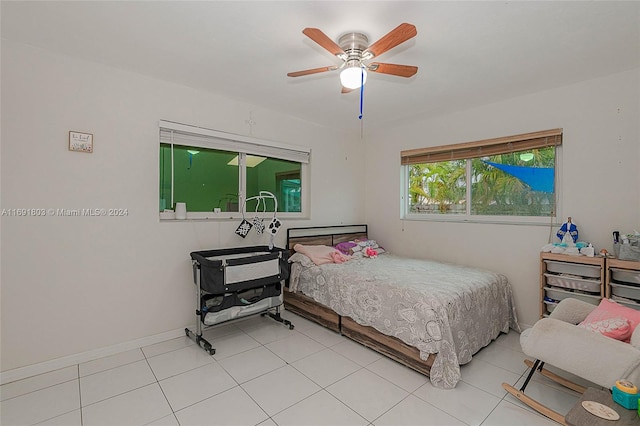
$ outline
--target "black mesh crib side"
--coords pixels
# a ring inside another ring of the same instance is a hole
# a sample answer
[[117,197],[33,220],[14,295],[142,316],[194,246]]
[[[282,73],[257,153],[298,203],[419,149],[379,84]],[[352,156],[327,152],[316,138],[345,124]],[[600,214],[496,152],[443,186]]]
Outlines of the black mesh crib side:
[[228,249],[211,250],[192,252],[191,257],[194,262],[194,273],[200,273],[200,286],[203,291],[213,294],[222,294],[232,292],[240,292],[280,282],[287,279],[289,274],[288,263],[288,253],[284,249],[276,247],[270,248],[266,246],[252,246]]

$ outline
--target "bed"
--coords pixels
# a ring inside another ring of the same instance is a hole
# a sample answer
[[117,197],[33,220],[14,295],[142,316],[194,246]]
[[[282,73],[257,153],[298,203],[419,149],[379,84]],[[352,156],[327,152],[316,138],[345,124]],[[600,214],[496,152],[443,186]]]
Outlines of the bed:
[[284,295],[285,308],[306,318],[317,322],[428,376],[435,387],[452,389],[460,379],[460,365],[470,362],[473,354],[510,329],[519,330],[511,288],[506,276],[491,271],[427,260],[405,258],[386,252],[374,257],[364,256],[341,263],[314,264],[308,257],[294,251],[296,244],[307,246],[332,246],[349,241],[370,241],[366,224],[322,227],[290,228],[287,233],[287,247],[290,251],[291,273]]

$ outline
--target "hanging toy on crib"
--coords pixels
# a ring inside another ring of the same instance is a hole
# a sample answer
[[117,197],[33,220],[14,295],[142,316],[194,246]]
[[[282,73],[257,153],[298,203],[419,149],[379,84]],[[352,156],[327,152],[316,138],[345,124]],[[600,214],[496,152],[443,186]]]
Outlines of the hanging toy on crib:
[[253,224],[246,220],[243,214],[243,218],[242,221],[235,231],[236,234],[243,238],[245,238],[253,226]]
[[270,233],[269,242],[269,247],[271,250],[274,246],[274,238],[281,226],[281,222],[280,221],[276,216],[276,211],[274,211],[274,215],[271,221],[268,226],[268,232]]
[[[236,230],[235,233],[243,238],[245,238],[251,229],[255,229],[258,235],[262,235],[266,230],[270,235],[269,248],[273,248],[274,244],[274,237],[281,226],[280,220],[276,217],[277,207],[277,199],[271,192],[265,191],[260,191],[259,195],[248,198],[244,200],[242,208],[242,221]],[[258,214],[260,203],[262,203],[263,209],[262,213],[266,213],[266,198],[274,199],[274,212],[273,217],[268,226],[265,226],[264,221]],[[246,203],[251,200],[257,200],[256,209],[255,208],[256,215],[249,222],[245,217]]]
[[278,231],[281,226],[281,223],[279,219],[274,215],[274,216],[268,226],[269,230],[269,232],[273,235],[277,234]]
[[254,225],[250,222],[246,220],[244,210],[245,212],[244,205],[241,211],[242,215],[242,220],[239,226],[236,228],[235,233],[241,237],[244,238],[246,237]]
[[260,203],[262,202],[263,206],[263,213],[267,212],[266,211],[266,202],[263,198],[259,198],[257,203],[256,206],[256,214],[253,219],[252,221],[253,227],[256,231],[257,234],[260,235],[264,232],[265,228],[265,226],[262,218],[258,216],[258,211]]

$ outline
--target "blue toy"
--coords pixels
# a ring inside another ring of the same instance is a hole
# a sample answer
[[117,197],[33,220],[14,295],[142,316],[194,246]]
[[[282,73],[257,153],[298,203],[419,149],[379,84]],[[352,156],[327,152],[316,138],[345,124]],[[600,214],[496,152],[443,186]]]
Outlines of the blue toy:
[[571,217],[568,218],[567,222],[563,223],[557,233],[558,238],[562,241],[567,231],[572,238],[574,244],[578,239],[578,230],[575,224],[571,223]]
[[638,402],[639,396],[637,387],[631,383],[625,380],[618,380],[612,390],[612,400],[627,409],[631,409],[633,410],[638,409]]

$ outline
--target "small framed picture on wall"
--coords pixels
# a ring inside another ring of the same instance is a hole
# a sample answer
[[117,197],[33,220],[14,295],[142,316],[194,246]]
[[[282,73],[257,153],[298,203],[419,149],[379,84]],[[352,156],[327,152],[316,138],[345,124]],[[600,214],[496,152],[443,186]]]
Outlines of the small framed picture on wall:
[[69,150],[72,151],[91,153],[93,152],[93,134],[73,131],[69,131]]

